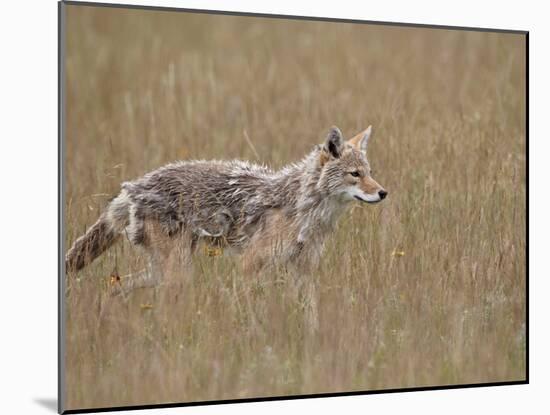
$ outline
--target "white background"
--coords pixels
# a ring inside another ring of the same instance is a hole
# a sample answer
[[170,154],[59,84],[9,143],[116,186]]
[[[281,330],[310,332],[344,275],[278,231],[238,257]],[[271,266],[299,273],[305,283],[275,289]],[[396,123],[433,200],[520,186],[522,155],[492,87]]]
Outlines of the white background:
[[[57,226],[57,5],[55,0],[22,0],[3,2],[0,14],[1,47],[0,52],[0,207],[1,275],[0,302],[0,379],[3,383],[0,404],[2,413],[54,413],[57,387]],[[544,2],[526,1],[401,1],[387,0],[374,2],[343,0],[322,3],[314,0],[267,0],[261,3],[251,0],[153,1],[135,1],[140,4],[310,16],[323,16],[358,19],[530,30],[530,224],[530,354],[530,385],[318,399],[143,411],[138,413],[243,414],[293,412],[319,412],[384,413],[407,412],[427,414],[500,413],[543,412],[548,406],[549,323],[549,277],[545,259],[549,217],[546,213],[548,184],[549,112],[549,14],[545,12]]]

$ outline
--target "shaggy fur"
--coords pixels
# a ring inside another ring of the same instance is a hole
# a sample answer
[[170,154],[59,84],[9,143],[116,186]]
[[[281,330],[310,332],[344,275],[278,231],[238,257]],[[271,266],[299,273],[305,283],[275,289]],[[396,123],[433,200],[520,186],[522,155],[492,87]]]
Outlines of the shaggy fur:
[[317,146],[299,162],[287,166],[279,171],[242,161],[183,161],[169,164],[145,175],[137,180],[123,183],[120,194],[112,201],[98,220],[82,237],[78,238],[66,255],[66,270],[77,272],[111,246],[122,235],[126,235],[131,243],[143,247],[149,256],[151,277],[157,280],[163,275],[162,267],[175,250],[180,258],[188,258],[196,249],[199,243],[217,246],[229,251],[243,254],[243,262],[247,270],[257,270],[269,264],[293,265],[302,267],[315,265],[320,257],[326,236],[332,231],[338,218],[354,200],[372,203],[382,200],[388,194],[370,175],[370,168],[366,158],[366,147],[371,131],[370,127],[345,143],[339,128],[332,127],[324,144]]

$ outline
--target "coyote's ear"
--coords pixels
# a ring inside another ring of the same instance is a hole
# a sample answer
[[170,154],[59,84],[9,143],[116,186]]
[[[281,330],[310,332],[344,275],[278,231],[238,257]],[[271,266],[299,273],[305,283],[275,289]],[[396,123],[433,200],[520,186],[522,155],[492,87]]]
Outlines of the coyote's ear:
[[349,140],[348,139],[348,143],[358,150],[362,151],[362,152],[366,153],[368,141],[371,135],[372,131],[372,126],[369,126],[368,128]]
[[333,126],[330,130],[325,143],[324,147],[324,151],[331,155],[332,157],[337,158],[341,156],[344,146],[344,140],[341,131],[337,127]]

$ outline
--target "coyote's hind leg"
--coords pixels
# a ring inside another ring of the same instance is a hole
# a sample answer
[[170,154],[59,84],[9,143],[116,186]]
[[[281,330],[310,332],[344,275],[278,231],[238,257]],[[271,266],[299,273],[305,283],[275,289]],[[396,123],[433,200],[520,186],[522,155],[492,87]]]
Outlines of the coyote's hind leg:
[[112,291],[113,295],[126,294],[137,288],[157,287],[162,283],[165,278],[170,262],[171,254],[176,251],[175,247],[181,236],[169,236],[157,221],[136,221],[130,229],[130,242],[139,247],[146,260],[146,268],[137,272],[120,277]]
[[146,288],[157,287],[161,285],[163,281],[165,273],[165,266],[168,260],[168,254],[156,249],[145,248],[144,253],[147,259],[146,267],[136,272],[121,276],[115,282],[111,291],[111,295],[127,295],[132,291],[139,288]]
[[112,294],[127,294],[137,288],[158,287],[166,283],[172,282],[173,277],[181,277],[180,270],[186,268],[190,265],[191,252],[193,248],[191,235],[187,232],[183,231],[173,236],[167,235],[157,222],[144,222],[144,238],[142,238],[142,243],[138,244],[142,251],[147,262],[146,268],[138,272],[121,277]]

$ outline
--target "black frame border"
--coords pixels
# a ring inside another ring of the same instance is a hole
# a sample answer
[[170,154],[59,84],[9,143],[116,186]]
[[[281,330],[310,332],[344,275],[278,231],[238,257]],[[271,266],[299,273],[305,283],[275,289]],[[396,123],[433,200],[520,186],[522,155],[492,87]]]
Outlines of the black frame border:
[[[58,4],[58,177],[58,345],[58,413],[63,414],[93,413],[129,410],[156,409],[243,403],[350,396],[461,389],[501,386],[529,385],[529,209],[529,51],[529,31],[476,27],[363,20],[355,19],[289,15],[231,11],[123,4],[82,1],[60,0]],[[65,250],[63,234],[64,226],[64,195],[65,191],[64,174],[65,144],[64,138],[65,102],[64,66],[65,52],[65,6],[99,7],[168,12],[182,12],[198,14],[207,14],[293,20],[333,22],[419,28],[442,30],[456,30],[513,34],[525,36],[525,47],[526,57],[525,100],[526,122],[525,126],[526,154],[526,265],[526,308],[525,312],[526,334],[525,379],[514,381],[443,385],[359,391],[261,397],[234,399],[124,406],[74,409],[68,410],[64,409],[65,393],[65,363],[64,358],[65,322],[64,297],[64,277],[65,273],[64,254]]]

